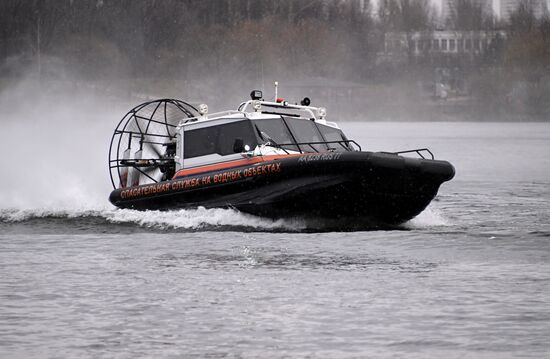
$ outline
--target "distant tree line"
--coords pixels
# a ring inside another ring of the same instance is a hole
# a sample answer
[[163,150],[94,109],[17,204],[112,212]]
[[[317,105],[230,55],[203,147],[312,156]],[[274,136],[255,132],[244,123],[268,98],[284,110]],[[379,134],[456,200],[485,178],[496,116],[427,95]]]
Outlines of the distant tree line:
[[[193,69],[199,61],[205,67],[242,63],[247,66],[260,60],[264,61],[264,71],[269,71],[271,63],[277,63],[286,69],[300,67],[300,73],[307,69],[298,65],[304,64],[321,75],[343,66],[354,69],[351,77],[365,76],[375,60],[376,53],[383,45],[382,35],[387,32],[425,31],[442,26],[428,0],[381,0],[376,15],[369,0],[277,0],[74,0],[21,0],[0,2],[0,60],[15,56],[24,56],[30,61],[44,61],[40,57],[58,55],[80,65],[82,70],[93,70],[107,67],[124,68],[135,74],[161,66],[160,72],[177,67],[185,72]],[[508,29],[513,36],[521,37],[536,34],[541,47],[549,41],[548,19],[538,20],[528,2],[522,4],[511,17],[509,24],[501,24],[485,13],[477,1],[459,0],[455,11],[446,22],[446,28],[461,30]]]
[[[459,0],[455,12],[447,19],[438,19],[428,0],[380,0],[375,13],[371,0],[88,0],[19,0],[0,2],[0,77],[16,76],[31,69],[43,77],[64,75],[85,80],[158,79],[165,81],[184,81],[211,78],[229,82],[238,79],[257,82],[265,78],[288,78],[321,77],[360,82],[396,80],[392,76],[380,77],[377,55],[384,47],[384,35],[390,32],[411,32],[445,29],[473,31],[503,29],[508,35],[506,41],[486,65],[498,69],[513,69],[513,73],[531,83],[547,77],[550,66],[550,22],[547,18],[537,19],[529,2],[523,2],[507,23],[501,23],[485,12],[476,0]],[[439,64],[431,62],[423,65],[428,71]],[[410,71],[416,72],[418,65],[410,63]],[[64,70],[56,73],[56,67]]]
[[336,1],[316,0],[304,1],[282,0],[101,0],[88,1],[67,0],[22,0],[0,2],[0,60],[16,57],[34,62],[45,62],[44,56],[56,56],[74,65],[85,74],[95,77],[98,71],[105,68],[129,71],[128,75],[168,73],[176,69],[181,73],[199,72],[210,73],[211,67],[236,69],[232,66],[249,66],[263,56],[265,61],[265,70],[269,70],[269,62],[281,63],[282,67],[308,62],[323,62],[323,58],[334,58],[340,65],[343,57],[349,60],[355,55],[362,57],[368,46],[364,40],[372,26],[369,0]]

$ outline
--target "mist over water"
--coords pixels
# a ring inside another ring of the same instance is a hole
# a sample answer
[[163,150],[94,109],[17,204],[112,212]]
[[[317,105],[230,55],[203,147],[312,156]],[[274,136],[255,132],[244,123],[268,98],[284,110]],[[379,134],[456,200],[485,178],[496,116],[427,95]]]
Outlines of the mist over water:
[[3,189],[0,193],[0,202],[4,208],[74,208],[91,209],[106,205],[104,201],[99,199],[108,189],[107,171],[105,167],[112,124],[121,113],[113,109],[109,103],[102,104],[91,99],[77,99],[72,96],[38,97],[38,101],[33,101],[33,91],[23,98],[3,102],[2,109],[7,109],[6,121],[2,124],[4,136],[0,149],[10,161],[9,171],[5,166],[0,183]]

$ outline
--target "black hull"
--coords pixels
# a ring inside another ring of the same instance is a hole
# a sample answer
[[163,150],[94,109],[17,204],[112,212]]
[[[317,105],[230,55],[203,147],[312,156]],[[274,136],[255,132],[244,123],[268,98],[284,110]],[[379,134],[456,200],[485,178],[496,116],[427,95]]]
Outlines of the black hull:
[[259,163],[254,163],[178,178],[157,184],[113,190],[109,199],[116,207],[142,210],[165,210],[191,208],[202,206],[208,208],[235,208],[246,213],[273,218],[306,217],[338,219],[347,218],[360,218],[373,223],[396,224],[407,221],[422,212],[436,195],[441,184],[453,178],[455,168],[446,161],[415,159],[389,154],[365,152],[343,152],[292,156]]

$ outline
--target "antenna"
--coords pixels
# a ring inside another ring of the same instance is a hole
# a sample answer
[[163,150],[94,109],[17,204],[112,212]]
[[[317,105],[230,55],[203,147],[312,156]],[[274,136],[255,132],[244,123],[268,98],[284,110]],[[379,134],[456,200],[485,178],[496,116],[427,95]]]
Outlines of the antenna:
[[276,103],[278,96],[278,81],[276,81],[274,82],[275,88],[275,93],[274,100]]

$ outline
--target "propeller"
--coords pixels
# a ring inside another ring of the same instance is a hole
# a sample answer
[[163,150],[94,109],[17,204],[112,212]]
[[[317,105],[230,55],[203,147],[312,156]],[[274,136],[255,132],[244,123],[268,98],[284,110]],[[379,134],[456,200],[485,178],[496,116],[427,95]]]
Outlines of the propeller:
[[163,174],[160,168],[163,162],[155,160],[160,160],[164,158],[166,150],[162,150],[161,146],[165,146],[160,144],[154,143],[154,141],[148,140],[142,136],[140,143],[142,149],[144,154],[144,158],[152,160],[148,166],[144,166],[139,169],[143,172],[140,176],[139,183],[142,184],[153,182],[158,182],[162,180]]
[[193,106],[182,101],[171,99],[161,99],[147,102],[135,107],[124,116],[115,130],[111,142],[111,147],[109,153],[109,161],[111,172],[111,181],[114,187],[120,188],[164,181],[173,177],[176,168],[174,160],[176,148],[175,138],[177,125],[183,120],[198,116],[198,111]]

